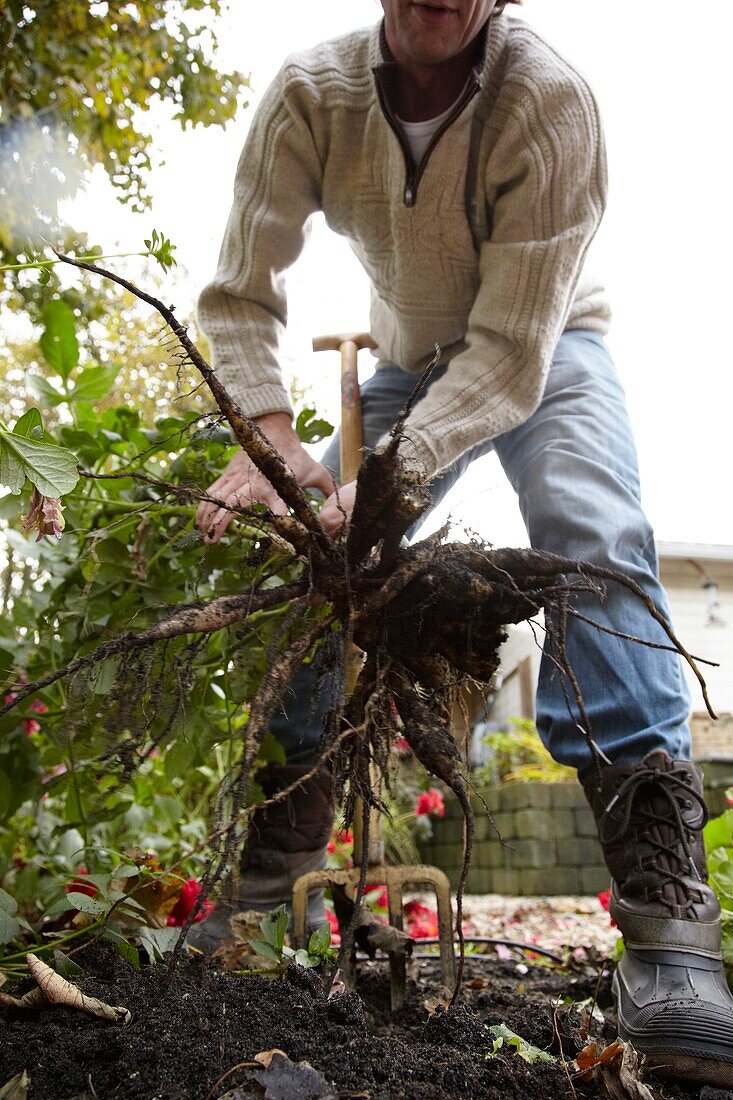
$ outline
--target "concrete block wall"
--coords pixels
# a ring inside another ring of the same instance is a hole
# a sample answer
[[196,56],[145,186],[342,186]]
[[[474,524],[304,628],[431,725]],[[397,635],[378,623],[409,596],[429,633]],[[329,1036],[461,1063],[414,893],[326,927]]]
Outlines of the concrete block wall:
[[[496,828],[492,827],[484,806],[475,794],[471,800],[475,815],[476,841],[466,889],[468,893],[495,893],[525,896],[594,894],[609,887],[610,879],[597,838],[593,816],[579,783],[569,782],[555,784],[533,783],[501,785],[482,791]],[[463,821],[457,801],[451,796],[446,798],[445,819],[433,819],[433,837],[421,845],[421,859],[444,869],[454,888],[461,874]],[[706,796],[712,817],[726,809],[725,788],[733,784],[733,765],[702,764],[705,773]]]

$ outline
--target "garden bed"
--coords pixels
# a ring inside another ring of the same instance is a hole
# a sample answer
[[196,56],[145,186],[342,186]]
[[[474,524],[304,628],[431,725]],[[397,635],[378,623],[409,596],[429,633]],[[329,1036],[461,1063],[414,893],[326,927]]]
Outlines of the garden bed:
[[[120,958],[101,946],[92,946],[76,956],[86,975],[77,979],[84,991],[131,1010],[133,1020],[126,1026],[112,1025],[63,1008],[23,1015],[5,1011],[0,1018],[0,1085],[25,1069],[31,1077],[29,1100],[112,1100],[212,1100],[229,1094],[230,1100],[264,1096],[255,1076],[263,1069],[253,1064],[222,1075],[263,1051],[278,1047],[295,1062],[306,1060],[333,1085],[333,1096],[426,1100],[449,1097],[540,1100],[573,1096],[567,1070],[561,1061],[527,1064],[518,1054],[501,1051],[489,1058],[493,1045],[489,1026],[502,1023],[538,1047],[572,1058],[581,1048],[578,1011],[556,1006],[566,997],[578,1002],[597,994],[601,1007],[610,1004],[608,975],[599,984],[597,968],[578,973],[495,958],[467,957],[466,981],[457,1006],[447,1014],[429,1001],[439,995],[437,968],[431,960],[416,962],[405,1008],[397,1015],[389,1014],[389,978],[383,964],[366,964],[360,971],[359,992],[327,1001],[313,972],[291,966],[282,980],[221,972],[205,959],[183,960],[175,972],[160,964],[135,972]],[[704,1097],[708,1094],[665,1084],[665,1098]],[[614,1038],[613,1027],[591,1021],[591,1033],[604,1042]],[[594,1084],[572,1082],[577,1097],[601,1095]],[[292,1090],[275,1094],[284,1098],[320,1095]]]

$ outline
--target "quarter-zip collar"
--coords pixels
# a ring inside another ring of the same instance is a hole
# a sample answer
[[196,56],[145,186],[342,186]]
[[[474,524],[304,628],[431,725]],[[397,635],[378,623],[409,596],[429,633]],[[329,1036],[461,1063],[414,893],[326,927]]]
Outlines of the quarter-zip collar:
[[397,79],[397,63],[389,47],[386,36],[384,19],[379,26],[379,46],[382,60],[373,69],[379,103],[386,120],[395,134],[402,150],[406,169],[404,200],[406,206],[411,207],[416,203],[418,186],[431,155],[441,136],[457,119],[471,100],[481,91],[484,81],[484,72],[487,61],[491,16],[477,36],[475,50],[475,62],[462,93],[454,105],[453,110],[433,136],[419,164],[414,163],[408,142],[392,105],[396,99]]

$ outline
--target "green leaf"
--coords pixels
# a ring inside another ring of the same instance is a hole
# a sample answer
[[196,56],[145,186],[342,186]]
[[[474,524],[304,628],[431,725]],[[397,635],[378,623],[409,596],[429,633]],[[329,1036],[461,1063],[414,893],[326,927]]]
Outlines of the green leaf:
[[0,888],[0,910],[10,914],[16,913],[18,906],[15,898],[4,890],[5,889]]
[[316,410],[312,408],[305,408],[299,414],[296,421],[296,432],[302,442],[308,444],[317,443],[333,434],[334,426],[324,419],[317,417]]
[[139,930],[139,937],[142,945],[147,953],[151,963],[162,960],[166,954],[173,951],[181,934],[181,929],[177,927],[154,928],[144,927]]
[[537,1062],[553,1062],[558,1061],[554,1056],[530,1043],[512,1031],[504,1023],[489,1026],[489,1031],[493,1038],[493,1048],[488,1057],[494,1056],[504,1045],[512,1048],[521,1058],[529,1064],[533,1064]]
[[13,940],[20,932],[20,925],[17,919],[9,912],[6,909],[0,908],[0,944],[6,944]]
[[61,392],[42,376],[33,374],[26,374],[26,385],[36,398],[46,405],[52,407],[68,401],[68,397]]
[[58,498],[71,491],[79,480],[76,457],[72,452],[57,446],[38,442],[0,429],[0,484],[6,485],[11,491],[17,493],[27,477],[45,497]]
[[106,914],[110,907],[109,903],[76,891],[70,891],[67,896],[71,907],[79,911],[87,913],[94,916],[102,916]]
[[286,765],[286,760],[285,751],[282,745],[277,739],[270,729],[268,730],[262,741],[258,755],[258,760],[263,763],[267,763],[271,762],[277,764]]
[[718,848],[733,848],[733,810],[729,810],[718,817],[709,820],[704,830],[704,838],[707,851],[711,852]]
[[69,400],[75,402],[90,402],[98,400],[107,396],[115,381],[120,368],[116,365],[110,367],[98,366],[86,368],[77,375],[75,385],[69,396]]
[[248,942],[255,951],[258,954],[273,961],[279,965],[282,961],[282,953],[275,950],[272,945],[264,941],[250,939]]
[[136,970],[140,970],[140,957],[138,949],[114,928],[107,927],[102,934],[102,938],[111,942],[118,954]]
[[160,265],[164,271],[177,264],[177,260],[171,255],[176,248],[163,234],[159,234],[154,228],[150,239],[146,239],[144,243],[149,253]]
[[289,921],[287,910],[285,905],[283,904],[267,914],[260,923],[260,928],[266,941],[278,950],[282,950]]
[[324,925],[313,932],[310,937],[308,945],[308,952],[313,955],[322,956],[331,950],[331,931],[329,925]]
[[37,439],[43,434],[41,414],[37,408],[30,408],[23,416],[19,418],[12,430],[13,434],[20,435],[29,438]]
[[305,968],[314,968],[320,965],[321,960],[317,957],[313,957],[304,949],[298,949],[294,955],[295,962],[299,965]]
[[94,695],[104,695],[109,693],[114,685],[116,678],[119,665],[119,658],[108,658],[96,667],[94,675],[91,682]]
[[43,314],[45,329],[40,340],[40,347],[47,362],[65,381],[79,362],[79,349],[75,331],[75,321],[72,309],[62,299],[52,299],[45,308]]
[[196,746],[180,736],[166,751],[163,763],[164,773],[167,779],[173,779],[185,775],[193,763],[197,752]]
[[53,969],[63,977],[67,979],[72,979],[84,973],[84,969],[58,949],[53,952]]

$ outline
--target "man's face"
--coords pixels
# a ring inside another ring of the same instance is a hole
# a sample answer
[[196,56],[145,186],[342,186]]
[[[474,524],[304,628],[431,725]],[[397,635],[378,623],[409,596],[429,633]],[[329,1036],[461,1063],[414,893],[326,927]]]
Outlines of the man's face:
[[461,53],[474,39],[497,4],[499,0],[381,0],[385,15],[385,24],[388,43],[398,62],[410,61],[419,65],[436,65],[447,61]]

